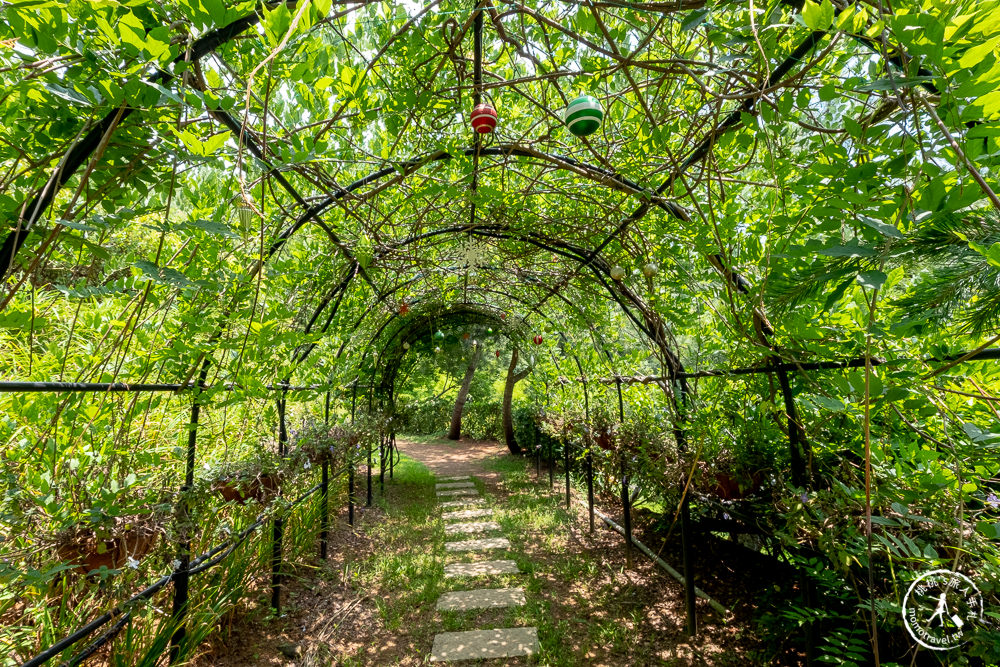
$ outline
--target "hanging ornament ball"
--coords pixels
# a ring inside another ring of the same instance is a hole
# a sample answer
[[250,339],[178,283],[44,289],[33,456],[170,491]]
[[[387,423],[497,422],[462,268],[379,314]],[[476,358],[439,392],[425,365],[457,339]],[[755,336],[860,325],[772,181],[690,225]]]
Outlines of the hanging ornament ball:
[[408,351],[410,348],[411,347],[409,343],[407,342],[403,342],[402,347],[404,351]]
[[497,125],[497,113],[493,106],[489,104],[484,103],[475,106],[472,111],[470,119],[472,127],[477,133],[483,134],[492,133]]
[[643,267],[643,273],[647,278],[651,278],[655,276],[658,272],[658,267],[656,263],[650,262]]
[[533,341],[535,345],[540,345],[543,341],[543,336],[541,335],[538,335],[534,336]]
[[434,349],[434,353],[436,354],[440,354],[442,351],[442,349],[438,346],[437,345]]
[[487,330],[487,334],[492,334],[493,332],[492,328],[488,328]]
[[407,315],[410,311],[410,305],[406,301],[402,301],[399,306],[399,315],[403,316]]
[[625,275],[625,269],[617,264],[610,270],[610,274],[613,279],[617,281],[621,281]]
[[463,340],[467,340],[470,338],[471,334],[467,332],[464,332],[462,336]]
[[473,347],[478,347],[478,340],[473,340],[471,344],[472,344]]
[[499,359],[501,354],[501,352],[500,350],[496,350],[495,353],[496,358]]
[[438,330],[435,334],[435,338],[440,340],[445,338],[445,334],[440,330]]
[[582,95],[569,103],[565,109],[564,120],[568,128],[573,135],[580,137],[592,134],[600,127],[604,113],[597,99],[588,95]]
[[505,320],[507,316],[506,312],[500,314],[500,316],[501,320]]

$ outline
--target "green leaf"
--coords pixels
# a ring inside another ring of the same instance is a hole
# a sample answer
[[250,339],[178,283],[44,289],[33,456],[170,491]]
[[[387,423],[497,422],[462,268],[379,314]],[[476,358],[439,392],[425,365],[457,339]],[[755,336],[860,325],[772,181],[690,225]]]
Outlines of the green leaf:
[[885,282],[887,277],[884,272],[876,270],[860,272],[857,276],[857,282],[863,286],[872,289],[879,289]]
[[196,228],[204,231],[210,234],[223,236],[229,238],[241,238],[240,235],[232,231],[228,226],[223,223],[202,219],[196,219],[183,223],[187,226]]
[[709,9],[705,8],[701,8],[690,12],[685,18],[681,25],[681,31],[688,31],[696,28],[705,20],[709,13]]
[[824,0],[820,3],[813,2],[812,0],[805,0],[802,10],[802,17],[807,27],[813,30],[827,30],[832,25],[835,13],[834,8],[830,0]]
[[882,222],[870,217],[861,215],[859,218],[864,224],[878,231],[886,236],[899,239],[903,238],[903,235],[898,228],[891,224]]
[[857,87],[854,89],[859,92],[868,92],[898,90],[933,81],[934,77],[929,76],[907,77],[893,77],[880,79]]
[[821,249],[818,254],[831,257],[847,257],[851,258],[864,257],[871,257],[875,256],[875,251],[871,248],[864,246],[860,246],[856,241]]

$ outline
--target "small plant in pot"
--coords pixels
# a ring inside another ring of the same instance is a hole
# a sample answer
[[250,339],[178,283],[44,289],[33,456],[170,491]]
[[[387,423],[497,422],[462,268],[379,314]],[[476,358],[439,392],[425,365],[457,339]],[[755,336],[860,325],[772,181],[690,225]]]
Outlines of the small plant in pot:
[[260,461],[247,460],[238,462],[227,462],[221,465],[212,476],[211,489],[225,501],[244,504],[251,500],[264,503],[277,495],[283,477],[274,462],[266,460]]
[[138,561],[151,552],[163,534],[162,526],[165,516],[152,511],[122,516],[110,516],[98,510],[91,512],[95,519],[74,526],[57,534],[55,552],[59,559],[80,573],[91,575],[103,568],[117,570],[129,565],[137,565]]
[[605,410],[596,410],[592,417],[591,432],[595,443],[602,449],[606,451],[611,451],[615,449],[618,433],[618,425]]

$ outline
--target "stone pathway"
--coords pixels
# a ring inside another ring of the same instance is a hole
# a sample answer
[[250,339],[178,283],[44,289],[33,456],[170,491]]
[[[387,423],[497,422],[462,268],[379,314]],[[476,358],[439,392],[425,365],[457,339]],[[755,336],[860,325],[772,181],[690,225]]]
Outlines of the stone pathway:
[[[431,653],[431,662],[445,662],[535,655],[539,649],[537,629],[533,627],[482,629],[440,633],[435,636]],[[450,510],[442,513],[442,519],[446,522],[445,533],[450,537],[481,533],[497,533],[502,529],[497,522],[485,520],[493,515],[491,510],[478,507],[484,503],[474,482],[467,476],[440,477],[436,490],[440,506]],[[436,606],[439,611],[464,611],[513,607],[525,604],[525,591],[520,588],[480,588],[443,593]],[[517,574],[519,570],[514,560],[494,560],[490,561],[456,562],[445,565],[445,578],[451,578]],[[510,549],[511,543],[506,537],[484,537],[473,539],[461,539],[445,542],[445,552],[456,554]]]

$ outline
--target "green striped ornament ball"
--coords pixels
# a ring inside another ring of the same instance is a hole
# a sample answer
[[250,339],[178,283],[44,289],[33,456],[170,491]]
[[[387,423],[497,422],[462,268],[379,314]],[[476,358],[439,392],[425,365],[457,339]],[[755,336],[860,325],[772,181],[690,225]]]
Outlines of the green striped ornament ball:
[[565,109],[564,121],[572,134],[579,137],[590,135],[600,127],[604,113],[597,99],[588,95],[582,95],[569,103]]

